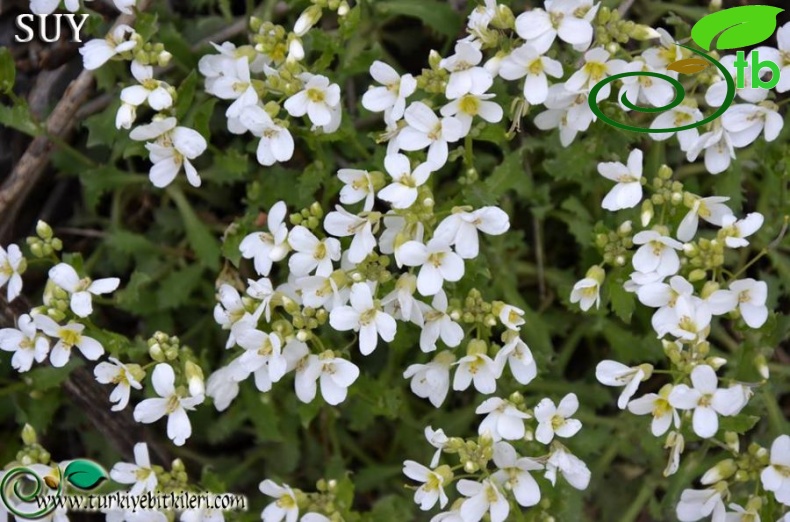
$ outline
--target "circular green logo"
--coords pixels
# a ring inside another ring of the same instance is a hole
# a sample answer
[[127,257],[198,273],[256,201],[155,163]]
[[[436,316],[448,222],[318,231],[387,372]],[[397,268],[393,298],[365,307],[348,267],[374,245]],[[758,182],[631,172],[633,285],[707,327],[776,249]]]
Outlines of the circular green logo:
[[685,90],[680,82],[668,75],[659,73],[643,71],[623,73],[611,76],[603,80],[594,86],[589,95],[588,102],[590,107],[595,115],[604,122],[612,126],[629,131],[645,133],[672,133],[696,128],[707,124],[721,117],[733,102],[736,91],[735,82],[727,69],[719,62],[705,53],[684,45],[676,44],[690,51],[713,64],[721,73],[727,84],[727,92],[724,102],[718,110],[703,120],[679,127],[653,129],[636,126],[614,120],[605,114],[598,105],[597,97],[600,91],[607,85],[613,82],[624,78],[645,76],[657,78],[669,82],[675,90],[675,98],[668,104],[660,107],[650,108],[638,106],[627,99],[626,92],[621,97],[622,104],[632,110],[644,113],[658,113],[670,110],[682,103],[685,98]]

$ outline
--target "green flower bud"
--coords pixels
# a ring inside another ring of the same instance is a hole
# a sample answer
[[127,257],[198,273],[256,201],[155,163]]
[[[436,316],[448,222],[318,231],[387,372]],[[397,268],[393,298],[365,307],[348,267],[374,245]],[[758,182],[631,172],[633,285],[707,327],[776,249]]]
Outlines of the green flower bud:
[[26,423],[22,431],[21,436],[24,446],[31,446],[37,443],[37,435],[35,429],[31,425]]

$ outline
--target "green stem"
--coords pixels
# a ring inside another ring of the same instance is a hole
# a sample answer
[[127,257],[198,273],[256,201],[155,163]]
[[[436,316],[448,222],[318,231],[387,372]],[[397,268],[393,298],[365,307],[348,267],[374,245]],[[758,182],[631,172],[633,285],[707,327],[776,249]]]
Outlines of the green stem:
[[630,505],[623,516],[620,518],[621,522],[631,522],[637,520],[645,505],[654,494],[655,484],[650,480],[646,480],[639,492]]

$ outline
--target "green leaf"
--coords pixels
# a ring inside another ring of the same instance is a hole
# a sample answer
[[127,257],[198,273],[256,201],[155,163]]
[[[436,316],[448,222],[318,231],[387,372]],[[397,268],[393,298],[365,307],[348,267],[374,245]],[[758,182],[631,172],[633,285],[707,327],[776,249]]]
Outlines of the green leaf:
[[14,61],[9,49],[5,47],[0,47],[0,90],[7,93],[11,92],[15,83],[15,75],[16,73]]
[[0,105],[0,125],[4,125],[34,137],[41,133],[38,126],[29,110],[28,106],[23,104],[19,104],[12,106]]
[[623,287],[623,281],[618,278],[610,277],[607,282],[607,285],[611,307],[615,314],[619,317],[626,323],[630,323],[632,315],[636,306],[634,294],[626,291]]
[[733,417],[720,417],[720,422],[719,427],[721,431],[732,431],[739,434],[743,434],[749,431],[760,421],[760,417],[749,415],[740,415]]
[[777,15],[785,9],[763,5],[748,5],[723,10],[706,16],[694,25],[691,35],[694,41],[701,47],[709,51],[713,50],[714,44],[716,49],[721,50],[740,48],[759,44],[772,36],[776,29],[777,23]]
[[91,461],[82,459],[78,459],[69,463],[64,472],[65,479],[71,484],[76,487],[83,490],[88,490],[93,489],[108,477],[103,468],[97,464]]
[[213,270],[219,270],[220,245],[218,241],[202,221],[198,217],[182,192],[177,188],[173,186],[167,189],[176,204],[181,215],[187,235],[187,237],[200,263]]
[[179,87],[177,91],[176,111],[177,111],[176,117],[180,121],[182,120],[191,106],[194,99],[197,83],[197,75],[195,70],[192,70],[188,76],[184,80]]
[[454,37],[460,29],[462,20],[459,14],[447,3],[434,0],[395,0],[375,3],[375,8],[381,16],[402,15],[416,18],[441,33],[449,37]]

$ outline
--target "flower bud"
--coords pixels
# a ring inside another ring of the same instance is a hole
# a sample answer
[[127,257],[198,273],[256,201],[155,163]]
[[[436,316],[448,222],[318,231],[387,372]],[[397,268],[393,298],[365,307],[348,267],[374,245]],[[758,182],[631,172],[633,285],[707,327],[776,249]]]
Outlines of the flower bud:
[[31,446],[37,443],[37,435],[35,429],[31,425],[26,423],[22,431],[21,435],[24,446]]
[[477,339],[473,339],[468,343],[467,348],[467,355],[486,355],[488,348],[486,342],[482,340]]
[[149,355],[153,361],[160,362],[160,363],[165,361],[165,355],[159,343],[155,343],[149,347]]
[[191,361],[186,361],[185,366],[185,373],[187,380],[190,394],[193,396],[203,395],[205,393],[204,378],[203,372],[201,367]]
[[340,3],[337,10],[337,13],[339,17],[345,17],[348,13],[350,10],[349,4],[344,0],[340,2]]
[[654,213],[654,207],[650,199],[645,199],[642,204],[642,207],[640,217],[642,227],[647,227],[653,219]]
[[435,50],[431,50],[429,54],[428,61],[429,65],[432,70],[437,70],[442,59],[441,55]]
[[296,35],[300,37],[307,33],[320,19],[322,15],[322,10],[320,6],[313,4],[304,11],[302,13],[295,23],[293,31]]
[[735,432],[727,431],[724,436],[725,443],[728,447],[733,453],[739,453],[740,443],[739,435]]
[[768,379],[770,374],[769,368],[767,364],[766,357],[762,354],[758,354],[754,359],[754,364],[759,373],[763,379]]
[[707,273],[705,270],[701,269],[694,269],[689,275],[689,281],[693,283],[694,282],[702,280],[706,278],[707,277]]
[[36,232],[39,237],[44,240],[49,240],[52,238],[53,234],[52,228],[45,221],[39,220],[36,226]]
[[668,166],[665,164],[659,168],[658,172],[658,176],[660,179],[667,180],[671,178],[673,174],[673,170]]
[[700,480],[703,485],[708,485],[729,479],[739,469],[733,459],[726,459],[718,463],[704,474]]
[[652,39],[660,38],[660,33],[654,29],[646,25],[639,24],[635,24],[632,30],[629,31],[629,36],[635,40],[644,41]]

